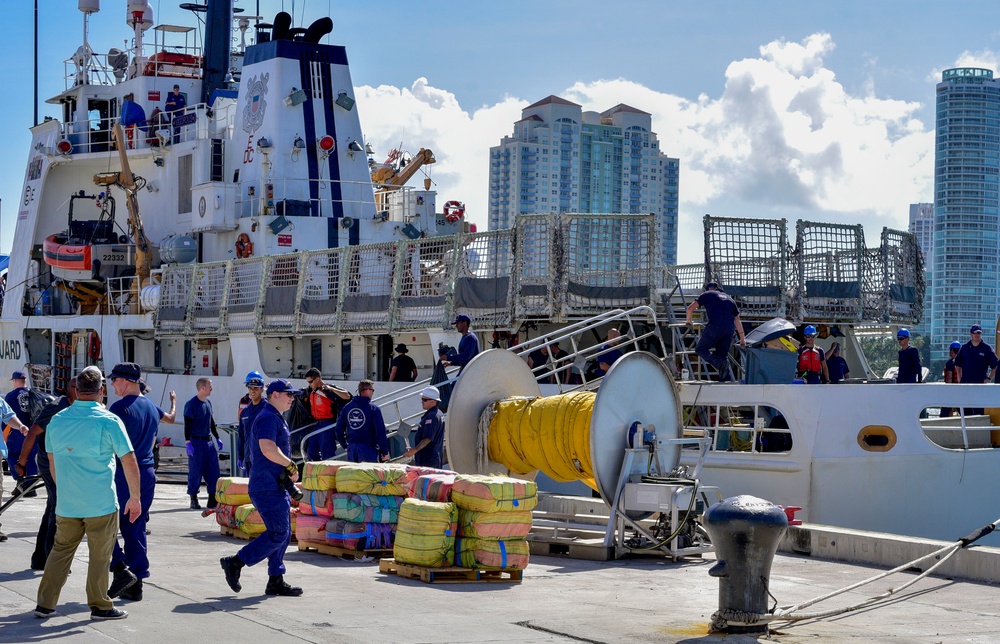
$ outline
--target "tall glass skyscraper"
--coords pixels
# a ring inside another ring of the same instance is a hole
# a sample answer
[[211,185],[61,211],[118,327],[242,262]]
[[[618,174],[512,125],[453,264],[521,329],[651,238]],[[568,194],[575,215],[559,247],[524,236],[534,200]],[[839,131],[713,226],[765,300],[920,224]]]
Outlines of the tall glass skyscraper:
[[489,228],[493,230],[512,227],[517,214],[574,212],[583,213],[652,213],[656,215],[662,258],[668,264],[676,264],[680,161],[660,152],[657,136],[651,129],[651,114],[621,103],[604,112],[583,112],[580,105],[556,96],[550,96],[522,109],[522,118],[514,124],[514,135],[505,137],[490,152]]
[[993,330],[998,314],[998,282],[1000,278],[1000,108],[1000,85],[992,70],[977,68],[946,69],[936,89],[935,189],[934,200],[932,308],[931,332],[933,361],[947,360],[948,344],[954,340],[968,342],[970,325],[977,323],[985,327],[984,340],[993,345]]
[[929,335],[931,330],[932,310],[931,300],[933,277],[933,241],[934,203],[918,203],[909,205],[909,221],[908,230],[915,235],[923,256],[924,266],[924,278],[927,291],[925,295],[923,318],[919,325],[910,330],[920,335]]

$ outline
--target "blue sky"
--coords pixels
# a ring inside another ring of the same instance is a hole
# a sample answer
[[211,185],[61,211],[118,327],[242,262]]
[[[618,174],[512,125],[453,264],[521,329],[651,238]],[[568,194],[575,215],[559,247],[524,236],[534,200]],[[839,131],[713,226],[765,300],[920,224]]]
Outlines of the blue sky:
[[[866,224],[868,245],[875,245],[881,226],[905,227],[908,203],[932,200],[934,88],[942,69],[967,64],[995,69],[1000,43],[1000,6],[995,2],[858,1],[737,3],[718,0],[593,2],[589,1],[426,2],[298,0],[261,0],[261,13],[270,18],[278,9],[294,10],[297,24],[330,14],[336,27],[327,42],[347,46],[365,135],[381,156],[401,141],[405,150],[432,147],[439,162],[430,170],[442,202],[451,199],[465,200],[470,218],[485,228],[488,148],[510,132],[523,107],[552,93],[600,111],[622,101],[651,113],[662,151],[681,159],[680,262],[701,261],[701,215],[778,217]],[[21,191],[32,117],[31,96],[32,0],[0,0],[8,28],[0,44],[5,92],[0,114],[8,129],[0,165],[0,197],[4,202],[0,249],[10,249],[16,203]],[[63,63],[82,41],[82,17],[73,0],[38,0],[41,19],[40,92],[42,100],[62,90]],[[122,44],[130,34],[125,25],[125,0],[105,0],[92,21],[90,42],[97,53]],[[189,24],[191,15],[172,2],[152,0],[156,23]],[[239,0],[236,4],[254,13],[256,0]],[[58,116],[44,101],[39,114]]]

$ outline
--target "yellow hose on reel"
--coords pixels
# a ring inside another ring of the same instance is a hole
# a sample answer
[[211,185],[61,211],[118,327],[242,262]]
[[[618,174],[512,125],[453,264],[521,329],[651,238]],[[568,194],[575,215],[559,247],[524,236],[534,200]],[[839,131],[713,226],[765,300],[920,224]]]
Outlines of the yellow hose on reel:
[[596,490],[590,451],[590,425],[596,394],[592,392],[575,392],[540,398],[513,398],[494,402],[487,407],[480,421],[481,431],[488,426],[487,452],[490,459],[507,467],[512,473],[525,474],[539,470],[554,480],[562,482],[581,481]]

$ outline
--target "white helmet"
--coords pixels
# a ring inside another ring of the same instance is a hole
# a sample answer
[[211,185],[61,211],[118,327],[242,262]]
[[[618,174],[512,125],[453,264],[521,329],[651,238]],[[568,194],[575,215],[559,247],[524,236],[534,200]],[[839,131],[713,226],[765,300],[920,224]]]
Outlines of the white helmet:
[[439,389],[433,386],[429,386],[420,391],[420,397],[430,399],[440,402],[441,401]]

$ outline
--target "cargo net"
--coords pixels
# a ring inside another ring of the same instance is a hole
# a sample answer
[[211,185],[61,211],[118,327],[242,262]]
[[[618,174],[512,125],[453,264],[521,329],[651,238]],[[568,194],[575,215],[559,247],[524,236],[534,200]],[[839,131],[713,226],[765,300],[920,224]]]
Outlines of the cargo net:
[[844,322],[861,321],[863,312],[862,297],[862,276],[863,256],[865,245],[863,227],[859,225],[828,224],[799,221],[796,225],[796,247],[793,259],[797,269],[793,317],[806,320],[819,319]]
[[662,268],[656,259],[657,241],[654,216],[635,217],[571,214],[563,217],[561,229],[561,246],[565,255],[557,264],[562,268],[561,279],[564,300],[563,309],[566,318],[596,315],[616,308],[629,309],[651,302],[653,291],[661,285],[663,278]]
[[492,326],[510,327],[512,319],[512,275],[514,263],[513,242],[513,230],[508,229],[470,235],[461,235],[458,246],[452,259],[454,263],[454,281],[452,306],[453,314],[464,313],[472,318],[474,327],[481,328]]
[[346,288],[341,305],[340,330],[356,331],[387,329],[390,321],[390,307],[392,303],[392,290],[397,247],[396,242],[350,247],[345,258],[346,280]]
[[519,279],[515,305],[517,318],[547,318],[553,315],[557,305],[556,294],[557,284],[556,271],[558,264],[556,234],[558,229],[554,215],[529,215],[518,218],[517,222],[516,253]]
[[160,296],[155,319],[155,325],[158,332],[183,331],[186,327],[186,321],[188,298],[194,272],[194,266],[171,266],[163,269],[160,286]]
[[[692,299],[701,293],[706,282],[705,275],[705,268],[704,264],[676,265],[672,270],[673,278],[686,299]],[[674,285],[673,281],[666,287],[672,289]]]
[[26,367],[28,371],[32,388],[49,394],[53,394],[53,367],[48,365],[36,364],[27,364]]
[[300,270],[303,254],[294,255],[281,255],[270,257],[265,267],[266,282],[261,312],[261,331],[265,333],[281,333],[293,331]]
[[393,327],[397,329],[414,329],[440,326],[446,321],[450,263],[456,255],[456,237],[431,238],[399,243],[400,269],[397,278],[399,292],[395,298],[394,322]]
[[346,254],[344,249],[330,249],[308,253],[304,260],[304,283],[299,308],[298,320],[299,330],[325,331],[337,329],[338,321],[338,303],[343,260]]
[[769,319],[773,317],[786,315],[785,294],[789,285],[787,277],[789,252],[785,220],[774,220],[713,217],[707,214],[704,219],[706,278],[716,281],[737,303],[741,311],[741,318]]
[[221,327],[221,313],[227,281],[227,263],[200,264],[195,270],[193,286],[194,290],[191,308],[190,327],[192,331],[218,334]]
[[228,332],[253,332],[256,327],[256,319],[264,272],[265,259],[261,257],[246,259],[234,260],[230,272],[223,329]]
[[923,297],[925,288],[923,260],[918,241],[912,233],[887,228],[883,228],[881,238],[881,254],[883,263],[885,288],[882,299],[885,320],[891,323],[908,324],[917,324],[921,322],[923,314]]

